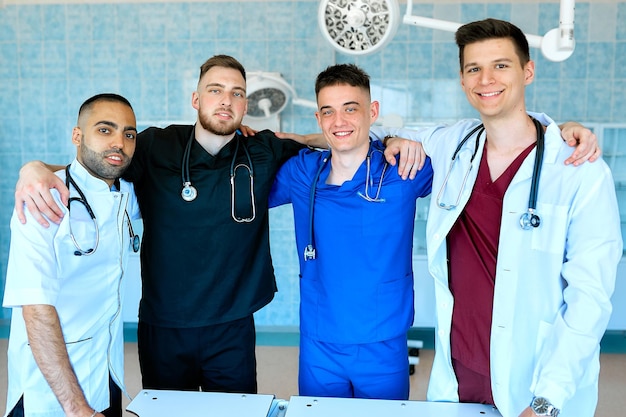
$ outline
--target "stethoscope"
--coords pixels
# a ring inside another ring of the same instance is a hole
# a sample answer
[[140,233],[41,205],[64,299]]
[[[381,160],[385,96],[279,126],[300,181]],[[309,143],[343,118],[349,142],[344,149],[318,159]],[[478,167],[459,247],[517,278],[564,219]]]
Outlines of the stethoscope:
[[[68,201],[68,220],[70,237],[76,249],[73,254],[76,256],[88,256],[94,254],[99,244],[99,228],[97,223],[95,214],[82,191],[78,186],[71,176],[69,169],[71,165],[67,165],[65,169],[66,177],[66,186],[69,190],[70,183],[75,189],[79,195],[79,197],[70,197]],[[85,208],[93,222],[95,231],[95,241],[92,248],[85,250],[80,247],[73,233],[71,223],[71,202],[77,202],[82,204]],[[134,233],[128,212],[125,209],[125,215],[128,222],[129,233],[133,251],[138,252],[140,248],[140,237]]]
[[[480,136],[485,130],[484,125],[481,124],[469,132],[459,144],[453,154],[451,164],[437,197],[436,201],[438,207],[447,210],[451,210],[457,207],[460,201],[462,192],[464,188],[473,165],[474,160],[479,148],[479,140]],[[536,228],[540,226],[541,220],[536,211],[538,188],[540,177],[543,158],[545,140],[543,127],[540,122],[533,118],[532,119],[537,131],[536,152],[533,170],[527,211],[520,216],[520,226],[525,230],[529,230],[531,227]],[[441,198],[447,185],[453,167],[459,153],[467,141],[477,132],[475,148],[472,155],[468,169],[465,174],[457,197],[455,202],[451,204],[446,204],[441,201]]]
[[[314,216],[315,194],[321,173],[331,157],[331,151],[329,151],[327,156],[323,159],[316,173],[310,190],[309,203],[309,241],[304,250],[304,261],[316,259],[316,250],[314,246]],[[364,193],[358,192],[357,194],[368,202],[380,203],[385,202],[385,198],[380,198],[380,194],[386,170],[389,163],[385,161],[374,197],[370,195],[370,189],[374,189],[374,182],[371,173],[371,158],[373,153],[378,152],[383,156],[383,151],[376,149],[371,149],[366,156],[366,181]]]
[[[254,221],[256,217],[256,210],[254,188],[254,179],[253,164],[248,150],[246,144],[241,141],[237,135],[235,135],[235,150],[230,165],[230,183],[231,205],[231,216],[235,222],[242,223],[249,223]],[[237,216],[235,211],[236,201],[236,192],[235,182],[238,168],[245,168],[248,173],[250,185],[251,217],[241,217]],[[189,164],[192,144],[195,139],[195,125],[189,137],[183,156],[181,173],[183,187],[180,195],[184,201],[190,202],[196,199],[197,195],[197,189],[193,186],[191,182]],[[243,163],[236,164],[236,160],[239,152],[240,142],[247,159],[247,164]]]

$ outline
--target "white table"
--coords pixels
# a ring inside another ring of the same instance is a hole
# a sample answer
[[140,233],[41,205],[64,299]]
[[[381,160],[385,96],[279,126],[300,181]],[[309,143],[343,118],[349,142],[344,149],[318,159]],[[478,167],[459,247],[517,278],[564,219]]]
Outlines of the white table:
[[500,413],[491,406],[476,404],[442,403],[415,401],[401,401],[292,396],[287,404],[284,400],[275,400],[274,395],[253,394],[239,394],[200,392],[157,390],[142,390],[127,407],[127,411],[131,412],[140,417],[170,417],[174,416],[197,417],[342,417],[350,416],[367,417],[482,417],[501,417]]
[[369,417],[385,417],[389,416],[398,417],[484,417],[501,417],[500,413],[491,406],[486,405],[413,401],[402,401],[359,399],[350,399],[315,397],[291,396],[285,417],[344,417],[348,416]]
[[230,416],[237,417],[267,417],[274,399],[274,395],[250,394],[239,394],[204,392],[186,391],[149,390],[142,390],[135,397],[126,409],[140,417],[170,417],[174,416],[201,417],[217,416],[222,417]]

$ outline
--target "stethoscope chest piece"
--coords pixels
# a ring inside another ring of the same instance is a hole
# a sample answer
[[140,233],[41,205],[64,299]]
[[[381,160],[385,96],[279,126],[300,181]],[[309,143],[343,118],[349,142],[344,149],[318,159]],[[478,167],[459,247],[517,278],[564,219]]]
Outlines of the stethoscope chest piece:
[[189,202],[190,202],[196,199],[197,195],[197,190],[190,182],[186,182],[183,184],[183,188],[181,192],[181,196],[184,201]]
[[530,230],[532,226],[532,228],[536,228],[540,226],[541,222],[540,217],[536,214],[535,214],[534,210],[529,210],[520,217],[520,224],[523,230]]

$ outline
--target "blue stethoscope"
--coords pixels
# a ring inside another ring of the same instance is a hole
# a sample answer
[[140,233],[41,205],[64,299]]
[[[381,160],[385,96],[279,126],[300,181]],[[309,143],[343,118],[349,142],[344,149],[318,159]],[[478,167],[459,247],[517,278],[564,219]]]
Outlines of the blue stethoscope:
[[[451,164],[437,197],[436,201],[438,207],[447,210],[451,210],[457,207],[460,201],[462,192],[465,186],[475,158],[479,148],[479,140],[480,136],[485,130],[484,125],[481,124],[469,132],[459,144],[453,154]],[[525,230],[539,227],[542,221],[536,211],[538,188],[540,178],[545,142],[543,126],[536,119],[532,118],[534,124],[537,132],[536,152],[527,211],[520,216],[520,226]],[[476,138],[475,148],[471,158],[469,166],[464,177],[457,197],[455,202],[451,204],[446,204],[441,201],[441,198],[447,185],[453,167],[459,153],[468,140],[477,133]]]
[[[331,151],[329,151],[327,156],[323,159],[317,171],[310,189],[309,204],[309,243],[304,250],[304,260],[316,260],[316,250],[314,246],[314,216],[315,194],[321,173],[331,157]],[[385,198],[380,198],[380,194],[385,174],[388,166],[387,162],[384,163],[379,182],[378,183],[377,190],[374,196],[370,196],[370,189],[374,188],[374,182],[371,173],[371,158],[373,153],[378,152],[384,154],[380,149],[370,149],[366,157],[366,181],[364,193],[359,191],[357,194],[368,202],[381,203],[385,202]]]
[[[99,229],[95,215],[83,192],[78,186],[71,176],[70,171],[70,165],[67,165],[65,169],[66,177],[66,186],[69,190],[70,183],[73,186],[79,195],[79,197],[70,197],[67,204],[68,212],[70,237],[76,249],[73,254],[76,256],[88,256],[94,254],[99,244]],[[71,223],[71,202],[76,202],[82,204],[85,208],[93,222],[95,231],[95,239],[93,248],[85,250],[80,247],[73,233]],[[125,209],[125,215],[128,222],[129,233],[133,251],[138,252],[140,248],[140,237],[134,233],[128,212]]]
[[[235,149],[230,166],[230,183],[231,205],[231,216],[235,222],[242,223],[249,223],[254,221],[256,217],[256,212],[254,188],[254,173],[253,164],[248,150],[246,144],[241,141],[237,134],[235,137]],[[244,169],[248,172],[250,187],[251,217],[238,217],[235,210],[236,204],[236,194],[235,183],[237,172],[240,168]],[[193,186],[191,182],[189,164],[192,144],[195,138],[195,126],[194,126],[185,148],[182,161],[182,168],[181,172],[183,189],[182,187],[181,196],[184,201],[190,202],[196,199],[197,195],[197,189]],[[243,163],[236,164],[236,160],[239,152],[240,142],[247,159],[247,164]]]

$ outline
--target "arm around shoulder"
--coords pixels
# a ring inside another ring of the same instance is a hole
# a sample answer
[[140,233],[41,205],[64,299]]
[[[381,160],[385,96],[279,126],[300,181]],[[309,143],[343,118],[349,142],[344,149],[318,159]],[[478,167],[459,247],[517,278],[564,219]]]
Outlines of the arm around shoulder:
[[21,223],[25,223],[26,219],[24,215],[24,207],[26,207],[36,220],[40,224],[45,227],[49,227],[48,220],[58,224],[63,216],[63,211],[57,204],[49,190],[56,189],[60,192],[62,203],[67,204],[69,197],[69,192],[63,181],[53,172],[63,168],[63,166],[53,165],[48,165],[40,161],[31,161],[23,166],[20,170],[19,178],[16,184],[15,197],[15,208],[17,216]]

